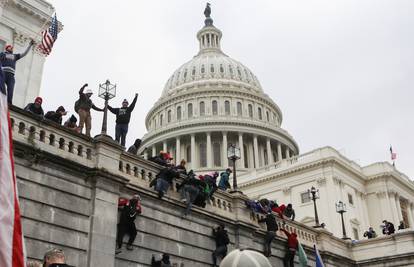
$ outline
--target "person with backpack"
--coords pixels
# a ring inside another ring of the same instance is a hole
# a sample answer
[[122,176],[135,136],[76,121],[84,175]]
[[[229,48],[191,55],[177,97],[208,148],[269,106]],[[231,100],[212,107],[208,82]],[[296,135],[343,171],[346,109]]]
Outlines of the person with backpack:
[[217,258],[219,257],[224,258],[227,254],[227,246],[230,242],[227,232],[227,230],[225,230],[225,224],[221,224],[216,228],[213,227],[213,236],[215,240],[216,244],[216,248],[212,254],[213,264],[214,267],[217,267]]
[[86,135],[90,137],[90,133],[92,125],[91,126],[92,120],[90,110],[91,108],[97,111],[104,111],[104,109],[101,109],[95,106],[90,98],[91,97],[93,93],[91,89],[87,89],[85,93],[84,90],[88,85],[87,83],[83,85],[79,91],[79,98],[75,103],[75,108],[74,106],[75,111],[79,114],[80,123],[79,121],[80,134],[82,132],[84,125],[86,129]]
[[67,113],[63,106],[59,106],[57,110],[55,111],[49,111],[45,114],[45,118],[61,125],[62,123],[62,117],[66,115]]
[[121,108],[112,108],[112,107],[108,105],[108,109],[114,114],[116,115],[115,140],[119,143],[119,141],[121,145],[125,147],[126,136],[128,131],[128,127],[130,120],[131,114],[135,106],[137,100],[138,94],[137,92],[130,106],[128,106],[129,102],[125,99],[123,100]]
[[258,221],[260,223],[266,222],[267,232],[265,236],[264,253],[265,257],[270,257],[271,255],[271,243],[275,237],[276,235],[276,231],[278,230],[278,226],[276,222],[275,216],[270,211],[266,216]]
[[34,43],[32,39],[29,44],[29,45],[23,53],[13,54],[13,46],[9,44],[5,46],[5,51],[0,53],[0,61],[2,66],[2,70],[4,75],[4,83],[7,88],[7,96],[8,104],[11,105],[13,97],[15,82],[15,77],[16,62],[27,55]]
[[135,239],[137,234],[137,230],[135,224],[136,216],[142,212],[141,203],[140,204],[141,199],[139,195],[135,195],[129,200],[124,198],[120,198],[118,202],[118,207],[121,208],[121,213],[120,220],[117,226],[117,241],[116,239],[117,245],[116,254],[120,253],[121,251],[123,240],[124,235],[127,234],[129,235],[129,239],[127,245],[127,250],[134,250],[132,245]]

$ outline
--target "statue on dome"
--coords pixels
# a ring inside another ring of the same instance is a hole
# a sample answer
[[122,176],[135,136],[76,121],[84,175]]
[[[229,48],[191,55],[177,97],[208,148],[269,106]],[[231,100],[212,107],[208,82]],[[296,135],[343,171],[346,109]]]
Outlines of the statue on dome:
[[204,14],[206,18],[210,18],[211,11],[210,4],[211,3],[207,3],[206,6],[205,11],[204,9]]

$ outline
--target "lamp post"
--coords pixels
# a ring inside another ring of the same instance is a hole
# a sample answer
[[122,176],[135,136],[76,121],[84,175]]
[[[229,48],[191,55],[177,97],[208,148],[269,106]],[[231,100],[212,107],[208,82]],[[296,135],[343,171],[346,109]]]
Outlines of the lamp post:
[[228,159],[232,161],[233,163],[233,191],[236,192],[238,188],[237,189],[237,185],[236,166],[236,160],[240,159],[240,149],[233,144],[229,144],[231,145],[228,147],[227,153]]
[[317,228],[321,227],[319,223],[318,213],[317,212],[316,199],[319,199],[319,190],[312,186],[311,189],[308,189],[308,192],[313,202],[314,206],[315,221],[315,225],[314,228]]
[[341,216],[342,226],[343,235],[342,239],[346,240],[347,239],[351,239],[346,236],[346,231],[344,222],[343,213],[347,212],[346,211],[346,204],[341,201],[338,201],[336,204],[336,211],[338,214],[339,212]]
[[99,85],[99,92],[98,96],[104,99],[105,100],[104,111],[104,115],[102,124],[101,135],[107,135],[107,115],[108,105],[108,101],[116,96],[116,84],[111,84],[109,80],[106,80],[106,82]]

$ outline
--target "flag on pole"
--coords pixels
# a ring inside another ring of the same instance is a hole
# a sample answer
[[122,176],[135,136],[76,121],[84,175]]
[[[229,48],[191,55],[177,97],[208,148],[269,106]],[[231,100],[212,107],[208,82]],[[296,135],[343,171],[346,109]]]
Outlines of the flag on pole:
[[319,267],[325,267],[319,252],[316,246],[316,244],[314,244],[315,256],[316,265],[314,266]]
[[307,256],[302,245],[299,242],[298,247],[298,254],[299,262],[301,267],[307,267],[308,265],[307,266],[308,261]]
[[49,55],[51,53],[54,43],[56,40],[58,36],[58,21],[55,13],[54,18],[53,16],[52,21],[50,27],[42,32],[42,41],[40,45],[39,46],[41,50],[45,55]]
[[20,213],[17,190],[16,179],[14,167],[11,127],[7,101],[7,97],[4,91],[3,73],[0,71],[0,117],[0,267],[25,267],[25,253]]
[[391,160],[393,160],[393,162],[396,158],[397,154],[394,152],[393,151],[392,146],[390,146]]

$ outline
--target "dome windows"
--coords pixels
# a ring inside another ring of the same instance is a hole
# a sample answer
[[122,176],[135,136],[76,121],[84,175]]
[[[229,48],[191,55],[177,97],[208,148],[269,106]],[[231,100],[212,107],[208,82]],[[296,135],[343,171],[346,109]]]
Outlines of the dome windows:
[[200,102],[199,107],[200,112],[200,116],[204,116],[205,114],[205,102],[201,101],[203,102]]
[[184,77],[184,81],[186,79],[187,75],[187,69],[185,69],[183,77]]
[[225,110],[225,115],[230,115],[230,103],[227,99],[224,103],[225,105],[224,104]]
[[167,115],[167,122],[170,123],[171,121],[171,117],[172,111],[170,110],[168,110]]
[[214,66],[212,63],[210,66],[210,72],[213,73],[214,73]]
[[193,66],[192,72],[192,76],[195,76],[196,72],[196,68],[194,67]]
[[229,65],[229,72],[232,77],[233,75],[233,69],[231,65]]
[[161,114],[160,117],[160,126],[164,125],[163,124],[163,114]]
[[241,102],[237,102],[237,114],[238,116],[242,116],[242,103]]
[[224,73],[224,69],[222,64],[220,64],[220,73]]
[[253,108],[251,104],[249,104],[248,107],[248,113],[250,118],[253,118]]
[[201,67],[201,73],[204,74],[205,72],[205,68],[203,64]]
[[214,100],[212,102],[212,114],[214,115],[218,115],[218,107],[217,102],[218,101]]
[[188,118],[192,118],[193,116],[193,104],[191,103],[189,103],[187,107],[187,110]]
[[177,115],[176,113],[177,117],[177,121],[180,121],[182,116],[182,111],[181,106],[178,106],[177,109]]
[[258,108],[258,119],[261,120],[262,120],[262,110],[259,106]]
[[267,110],[266,113],[267,121],[270,122],[270,118],[269,113]]

